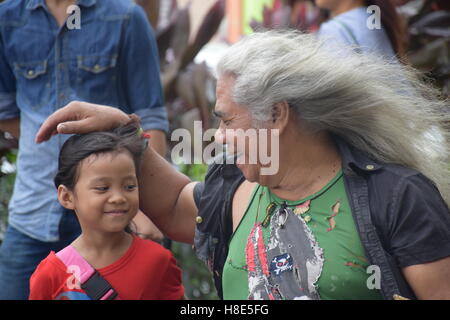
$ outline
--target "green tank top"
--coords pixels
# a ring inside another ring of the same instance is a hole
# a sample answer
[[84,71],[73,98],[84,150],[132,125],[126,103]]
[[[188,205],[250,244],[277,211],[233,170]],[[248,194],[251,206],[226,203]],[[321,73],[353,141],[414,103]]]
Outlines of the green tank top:
[[240,223],[230,239],[229,252],[223,270],[223,291],[224,299],[234,299],[243,300],[249,298],[249,282],[248,261],[246,253],[247,242],[257,221],[262,225],[262,233],[266,251],[270,240],[271,221],[266,217],[267,209],[270,204],[280,206],[285,202],[295,214],[303,219],[322,251],[323,255],[323,264],[317,281],[314,284],[320,299],[383,299],[379,289],[368,289],[367,282],[369,275],[366,270],[369,265],[357,231],[347,199],[342,172],[342,169],[321,191],[298,201],[285,201],[272,194],[268,188],[258,185],[254,189],[250,202]]

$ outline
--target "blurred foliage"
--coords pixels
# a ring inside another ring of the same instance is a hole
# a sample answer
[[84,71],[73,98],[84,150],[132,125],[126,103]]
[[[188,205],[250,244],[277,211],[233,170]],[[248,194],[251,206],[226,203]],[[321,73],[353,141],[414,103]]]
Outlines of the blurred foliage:
[[274,0],[272,8],[265,6],[263,10],[263,18],[261,22],[254,20],[250,24],[254,31],[261,29],[270,29],[274,28],[279,29],[294,28],[306,32],[314,32],[318,30],[322,21],[325,20],[325,16],[324,12],[317,8],[312,1],[296,0]]

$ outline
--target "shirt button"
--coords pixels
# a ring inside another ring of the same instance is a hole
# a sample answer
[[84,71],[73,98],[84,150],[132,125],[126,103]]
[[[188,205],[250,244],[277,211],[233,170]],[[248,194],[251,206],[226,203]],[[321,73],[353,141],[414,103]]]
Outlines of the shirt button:
[[96,64],[94,67],[94,70],[99,70],[100,69],[100,65]]
[[32,70],[30,70],[26,73],[30,76],[34,75],[34,71]]
[[374,168],[374,166],[372,165],[367,165],[366,168],[368,170],[373,170]]
[[196,219],[196,223],[199,224],[203,222],[203,220],[201,216],[197,216]]

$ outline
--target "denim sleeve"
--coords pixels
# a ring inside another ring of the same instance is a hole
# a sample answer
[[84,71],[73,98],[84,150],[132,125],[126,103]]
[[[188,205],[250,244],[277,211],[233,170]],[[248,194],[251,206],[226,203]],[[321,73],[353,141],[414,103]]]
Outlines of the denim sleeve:
[[12,72],[11,68],[6,59],[4,46],[2,37],[0,32],[0,120],[6,120],[15,118],[19,116],[19,110],[16,104],[16,97],[15,78]]
[[165,107],[160,78],[159,59],[155,37],[152,29],[142,8],[137,5],[132,5],[131,11],[125,33],[120,55],[122,82],[126,92],[126,97],[130,111],[138,115],[141,119],[141,123],[144,130],[161,130],[167,133],[169,127],[166,108]]
[[390,214],[393,219],[390,232],[390,244],[392,253],[397,262],[400,267],[404,267],[417,264],[423,264],[444,258],[450,256],[450,212],[439,191],[431,181],[421,174],[418,174],[404,179],[399,184],[399,197],[395,200],[396,204]]

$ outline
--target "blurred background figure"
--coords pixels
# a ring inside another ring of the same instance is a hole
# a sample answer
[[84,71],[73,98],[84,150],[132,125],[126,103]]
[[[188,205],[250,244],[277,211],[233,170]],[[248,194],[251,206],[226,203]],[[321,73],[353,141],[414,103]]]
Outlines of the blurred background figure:
[[[316,0],[316,4],[319,8],[324,9],[330,14],[330,19],[321,25],[318,36],[327,37],[333,40],[357,47],[360,52],[369,52],[385,56],[389,58],[394,56],[403,57],[405,53],[403,37],[404,39],[403,25],[394,5],[390,0]],[[378,26],[374,24],[378,21]],[[370,25],[373,21],[374,25]]]
[[[160,80],[158,53],[153,31],[142,8],[130,0],[7,0],[0,3],[0,129],[19,139],[19,150],[17,154],[17,174],[11,199],[9,203],[8,227],[4,235],[0,251],[0,299],[27,299],[29,292],[29,278],[40,261],[52,251],[58,251],[73,241],[81,232],[75,216],[71,214],[63,214],[64,210],[57,201],[53,181],[57,168],[57,157],[61,147],[68,136],[55,138],[43,145],[35,145],[34,136],[42,122],[57,109],[74,100],[109,104],[130,113],[136,113],[142,120],[141,126],[152,136],[151,144],[161,155],[165,154],[168,124]],[[143,214],[139,213],[136,219],[137,231],[142,237],[163,236]]]

